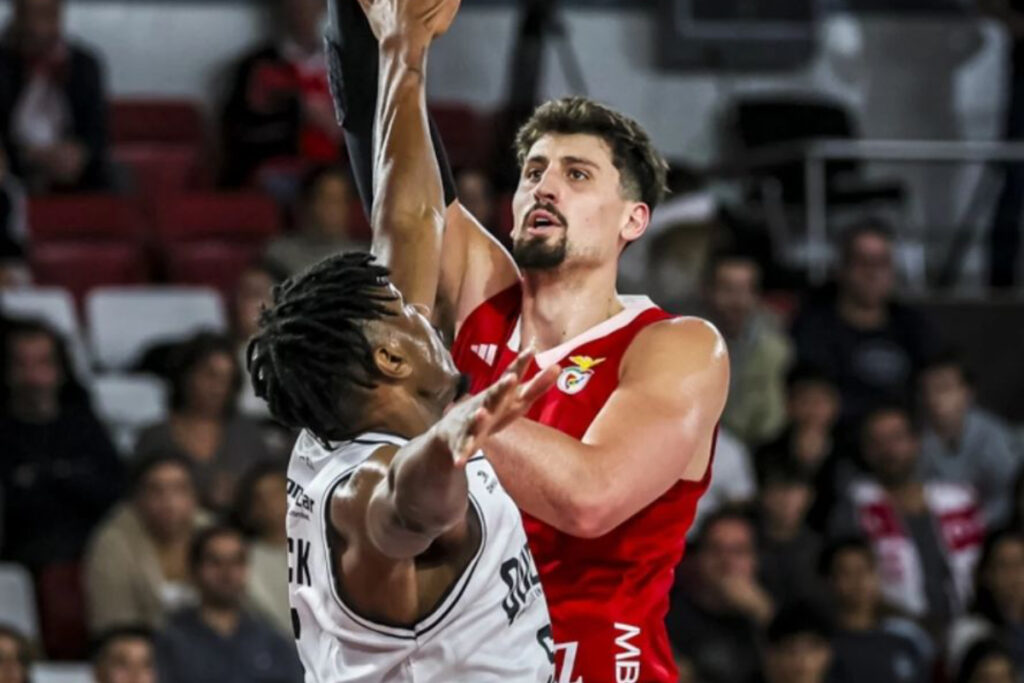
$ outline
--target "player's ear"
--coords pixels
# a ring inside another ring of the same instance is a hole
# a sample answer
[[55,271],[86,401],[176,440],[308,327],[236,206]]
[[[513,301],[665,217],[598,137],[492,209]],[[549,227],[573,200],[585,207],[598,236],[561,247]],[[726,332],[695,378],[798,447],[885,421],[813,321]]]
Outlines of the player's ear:
[[647,204],[640,202],[634,202],[629,205],[629,210],[626,216],[626,220],[624,225],[620,232],[620,236],[627,242],[631,242],[640,238],[646,231],[649,224],[651,212]]
[[398,380],[407,378],[412,372],[412,368],[407,356],[396,339],[392,338],[385,343],[376,347],[373,353],[374,361],[378,369],[385,377]]

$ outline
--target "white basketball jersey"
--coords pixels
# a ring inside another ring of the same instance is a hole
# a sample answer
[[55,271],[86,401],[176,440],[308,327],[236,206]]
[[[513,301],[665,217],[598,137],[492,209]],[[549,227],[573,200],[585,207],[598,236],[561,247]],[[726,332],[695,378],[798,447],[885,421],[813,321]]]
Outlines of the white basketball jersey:
[[434,611],[410,629],[377,624],[357,614],[338,594],[328,538],[330,502],[334,492],[368,458],[385,443],[403,447],[407,440],[390,435],[370,433],[327,449],[305,431],[295,444],[288,471],[289,511],[287,521],[289,556],[289,593],[299,655],[305,670],[305,683],[428,683],[553,682],[554,647],[548,611],[518,510],[500,484],[489,462],[480,453],[467,463],[470,503],[480,520],[481,540],[476,554]]

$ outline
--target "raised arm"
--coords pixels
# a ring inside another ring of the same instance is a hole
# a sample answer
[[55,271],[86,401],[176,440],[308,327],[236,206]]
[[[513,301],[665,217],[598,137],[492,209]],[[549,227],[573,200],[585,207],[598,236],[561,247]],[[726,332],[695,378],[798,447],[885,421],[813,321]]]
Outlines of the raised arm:
[[[451,341],[458,325],[482,302],[517,281],[518,273],[510,256],[456,200],[454,179],[437,128],[431,124],[431,147],[429,153],[437,162],[444,191],[445,215],[444,239],[440,244],[410,234],[408,240],[402,231],[415,226],[389,226],[387,234],[375,232],[375,243],[393,257],[397,244],[416,272],[406,276],[407,259],[399,258],[390,264],[399,281],[429,278],[422,271],[437,273],[437,291],[435,301],[425,302],[432,307],[434,321]],[[379,162],[376,145],[371,142],[376,127],[374,122],[380,110],[378,92],[379,48],[374,32],[355,0],[328,0],[331,21],[327,44],[332,92],[346,137],[348,155],[364,206],[369,214],[377,202],[372,174]],[[405,244],[418,244],[415,253]]]
[[725,343],[711,324],[693,318],[659,322],[638,335],[623,360],[619,384],[581,441],[530,420],[520,420],[490,441],[488,455],[507,490],[523,510],[567,533],[581,537],[601,537],[647,506],[681,479],[699,481],[708,469],[716,430],[727,397],[729,370]]

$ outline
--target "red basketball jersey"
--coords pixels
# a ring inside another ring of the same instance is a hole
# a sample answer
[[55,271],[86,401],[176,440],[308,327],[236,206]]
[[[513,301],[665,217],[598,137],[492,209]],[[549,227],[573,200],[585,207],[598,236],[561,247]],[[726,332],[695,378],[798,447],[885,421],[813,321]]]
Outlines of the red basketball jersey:
[[[665,494],[605,536],[591,540],[570,536],[523,512],[524,523],[550,609],[557,650],[558,683],[596,683],[673,682],[678,679],[664,623],[675,568],[683,555],[686,534],[692,522],[698,500],[711,479],[707,474],[700,482],[677,481]],[[560,346],[538,354],[528,373],[528,378],[553,363],[563,368],[556,385],[534,405],[528,417],[581,439],[618,384],[620,364],[631,342],[646,326],[672,317],[644,297],[626,297],[624,311]],[[473,393],[494,383],[519,352],[520,338],[521,287],[517,284],[482,304],[466,320],[455,341],[452,353],[460,370],[471,376]],[[644,453],[635,453],[636,466],[643,467]]]

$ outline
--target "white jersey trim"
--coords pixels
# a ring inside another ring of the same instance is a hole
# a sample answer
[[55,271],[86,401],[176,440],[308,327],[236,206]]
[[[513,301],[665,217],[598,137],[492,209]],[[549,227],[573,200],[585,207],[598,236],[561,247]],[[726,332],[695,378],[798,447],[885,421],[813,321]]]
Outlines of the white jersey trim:
[[[336,488],[352,475],[359,466],[357,465],[348,469],[332,480],[326,489],[324,513],[327,517],[323,526],[323,542],[327,552],[326,570],[328,575],[327,583],[332,597],[340,609],[350,618],[364,628],[380,635],[407,640],[415,640],[424,635],[441,623],[452,611],[465,591],[473,575],[487,545],[487,524],[482,510],[472,493],[468,494],[469,501],[473,507],[480,524],[481,532],[479,544],[472,559],[463,570],[456,582],[446,592],[444,598],[435,609],[410,628],[393,626],[379,623],[361,616],[350,606],[346,603],[337,590],[341,577],[335,569],[335,559],[330,549],[328,534],[330,527],[330,501]],[[352,442],[364,444],[393,443],[389,441],[376,442],[366,439],[369,434]]]

